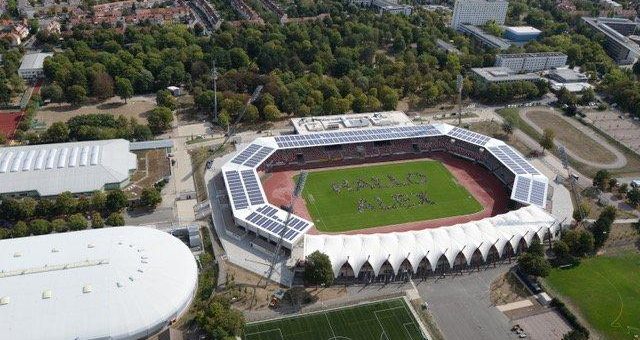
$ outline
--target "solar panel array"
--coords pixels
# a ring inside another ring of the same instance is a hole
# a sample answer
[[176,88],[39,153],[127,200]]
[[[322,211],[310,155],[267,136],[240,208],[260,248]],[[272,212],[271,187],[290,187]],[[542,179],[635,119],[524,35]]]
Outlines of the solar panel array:
[[488,142],[489,142],[491,138],[487,136],[461,128],[455,127],[447,134],[450,136],[476,145],[483,146]]
[[246,161],[242,164],[251,167],[255,167],[267,158],[273,150],[273,148],[267,147],[262,147]]
[[544,206],[545,195],[547,187],[547,184],[544,182],[534,180],[532,184],[531,191],[531,193],[529,201],[534,204],[540,206]]
[[232,202],[235,209],[246,209],[249,205],[246,193],[238,172],[236,171],[226,171],[225,175],[227,179],[227,183],[228,189],[231,195]]
[[528,202],[529,200],[531,184],[531,178],[520,176],[516,178],[515,184],[513,190],[513,198],[519,201],[524,202]]
[[540,173],[524,159],[524,157],[519,154],[508,145],[501,145],[496,147],[489,147],[488,149],[493,155],[516,175],[525,175],[523,174],[539,175]]
[[250,144],[249,146],[242,151],[231,160],[232,163],[238,164],[242,164],[246,161],[254,154],[260,149],[260,145],[254,144]]
[[430,125],[421,125],[419,126],[410,126],[394,127],[378,128],[362,130],[350,130],[331,132],[325,132],[303,135],[298,135],[278,136],[274,138],[280,148],[299,147],[306,147],[326,145],[365,142],[394,139],[418,137],[423,137],[440,135],[440,132],[434,127]]
[[249,201],[251,205],[257,205],[265,203],[256,174],[253,170],[244,170],[240,172],[244,183],[244,187],[248,196]]
[[306,230],[310,225],[310,223],[302,220],[292,215],[289,221],[286,225],[286,231],[285,228],[285,221],[277,216],[278,209],[269,205],[265,205],[252,212],[247,218],[247,220],[256,226],[278,236],[282,236],[286,240],[291,241],[298,235]]

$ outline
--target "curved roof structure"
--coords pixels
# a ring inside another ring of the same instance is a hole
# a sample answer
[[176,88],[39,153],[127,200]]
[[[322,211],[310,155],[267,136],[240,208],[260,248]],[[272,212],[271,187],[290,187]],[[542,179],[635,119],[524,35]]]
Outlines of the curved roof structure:
[[198,273],[195,260],[189,249],[178,239],[167,233],[154,229],[142,227],[115,227],[4,240],[0,241],[0,339],[136,339],[149,336],[160,330],[189,306],[196,290]]
[[334,275],[338,277],[342,266],[347,263],[351,266],[356,277],[366,262],[370,264],[375,275],[379,274],[384,263],[388,261],[396,275],[402,263],[407,259],[415,274],[421,261],[426,259],[434,271],[443,255],[452,269],[456,258],[462,254],[466,264],[470,264],[474,252],[479,251],[483,261],[486,261],[492,246],[501,257],[508,246],[516,250],[522,240],[529,246],[535,234],[542,240],[549,231],[553,236],[559,227],[553,217],[537,206],[529,206],[508,213],[477,221],[440,228],[382,234],[358,235],[306,235],[304,242],[304,257],[316,251],[329,255],[332,264]]
[[41,196],[52,196],[67,191],[74,193],[90,192],[103,189],[105,184],[125,182],[129,177],[130,171],[137,168],[137,156],[129,151],[129,141],[122,139],[108,140],[35,145],[0,148],[0,194],[4,194],[28,192],[36,192]]
[[275,152],[286,149],[296,149],[343,144],[352,144],[381,141],[439,137],[445,136],[450,137],[452,141],[459,140],[472,144],[495,157],[514,177],[511,199],[527,205],[533,205],[544,208],[547,197],[548,179],[536,169],[517,151],[502,141],[475,132],[445,124],[426,124],[420,125],[385,126],[381,127],[351,128],[346,130],[314,132],[302,134],[257,138],[239,152],[228,162],[222,166],[223,179],[229,196],[234,217],[237,223],[266,238],[278,242],[281,238],[282,245],[290,249],[303,238],[304,234],[313,226],[312,222],[294,215],[290,223],[286,226],[287,212],[268,203],[257,173],[257,168]]

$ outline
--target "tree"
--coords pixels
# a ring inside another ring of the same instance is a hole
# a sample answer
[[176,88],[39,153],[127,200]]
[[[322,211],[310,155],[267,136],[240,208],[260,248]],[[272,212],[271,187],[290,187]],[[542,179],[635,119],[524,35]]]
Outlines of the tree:
[[263,110],[264,118],[269,121],[275,121],[279,118],[281,114],[277,106],[270,104],[271,105],[266,105]]
[[144,188],[141,194],[140,201],[142,205],[149,208],[154,209],[162,202],[162,197],[160,193],[157,189],[152,187],[152,188]]
[[537,256],[528,252],[526,252],[519,256],[517,262],[520,269],[526,274],[541,277],[546,277],[550,272],[551,266],[547,260],[542,256]]
[[242,334],[245,322],[242,313],[235,309],[231,308],[229,298],[218,295],[207,300],[199,306],[195,316],[196,323],[204,330],[211,339],[226,339],[238,337]]
[[48,99],[52,102],[57,103],[62,102],[64,99],[64,93],[62,88],[56,83],[51,83],[53,84],[47,85],[42,87],[41,94],[43,99]]
[[29,236],[29,228],[27,224],[23,221],[19,221],[13,226],[12,231],[12,237],[22,237]]
[[115,86],[117,95],[127,103],[127,99],[132,97],[134,93],[134,90],[132,85],[128,78],[118,77],[117,76]]
[[88,221],[87,220],[82,214],[78,213],[70,216],[69,215],[68,221],[68,225],[71,230],[74,231],[82,230],[87,229],[88,225]]
[[0,104],[5,105],[9,103],[11,101],[12,91],[4,79],[0,79]]
[[148,119],[149,127],[154,134],[159,134],[169,129],[174,118],[172,112],[169,108],[163,107],[158,107],[149,112],[147,119]]
[[627,194],[627,200],[630,205],[634,207],[637,207],[640,203],[640,190],[637,188],[632,188]]
[[568,246],[572,255],[578,257],[582,257],[587,255],[593,252],[594,246],[594,237],[590,232],[583,230],[575,231],[577,230],[569,230],[563,233],[562,239]]
[[86,101],[87,99],[87,92],[85,88],[79,85],[72,85],[67,91],[68,101],[74,105],[78,105]]
[[55,210],[58,215],[66,215],[74,213],[76,210],[76,206],[77,202],[71,193],[67,191],[62,193],[56,197],[55,202]]
[[611,177],[610,178],[610,173],[606,170],[598,170],[596,174],[593,179],[593,186],[598,187],[599,189],[604,191],[606,186],[608,183]]
[[571,258],[570,250],[569,247],[564,241],[560,240],[556,240],[552,245],[552,249],[557,259],[561,262],[565,262],[569,259]]
[[96,228],[103,228],[105,223],[100,213],[98,212],[93,212],[91,216],[91,227],[95,229]]
[[616,178],[610,178],[608,182],[609,190],[612,191],[616,187],[618,183]]
[[618,188],[618,193],[624,195],[628,192],[628,187],[630,186],[626,183],[621,183]]
[[304,277],[307,282],[312,284],[319,285],[329,286],[333,283],[334,277],[330,259],[327,255],[318,251],[315,251],[306,258],[305,265]]
[[122,214],[118,212],[114,212],[109,215],[105,221],[105,224],[111,226],[123,226],[125,223],[124,218]]
[[60,143],[69,141],[69,135],[70,131],[66,123],[62,122],[54,122],[45,132],[43,138],[46,142],[51,143]]
[[542,148],[542,152],[543,154],[545,150],[549,149],[549,150],[553,149],[554,145],[555,132],[553,130],[549,129],[544,129],[541,137],[539,141],[539,143]]
[[64,219],[54,219],[51,223],[52,230],[58,233],[63,232],[65,232],[69,230],[69,227]]
[[51,232],[51,225],[47,220],[41,219],[35,219],[30,222],[29,226],[29,230],[30,234],[36,235],[40,235],[47,234]]
[[92,209],[100,212],[104,210],[106,207],[107,196],[104,192],[100,191],[98,191],[93,193],[91,200]]
[[177,106],[176,100],[175,99],[169,90],[163,89],[164,90],[159,90],[156,94],[156,102],[158,106],[169,108],[170,110],[174,110]]
[[99,72],[93,76],[93,80],[91,84],[91,91],[93,95],[101,99],[104,99],[112,97],[114,93],[114,82],[112,77],[106,72]]
[[115,189],[117,190],[112,190],[108,192],[106,199],[105,206],[109,212],[118,212],[127,206],[128,204],[127,198],[123,191],[119,189]]
[[640,76],[640,61],[636,61],[638,62],[634,63],[632,70],[633,72],[636,76]]
[[540,241],[536,238],[532,242],[530,246],[528,247],[527,252],[531,254],[536,256],[540,256],[544,257],[544,247]]
[[384,110],[395,110],[399,97],[395,90],[385,85],[380,89],[378,98],[382,104]]

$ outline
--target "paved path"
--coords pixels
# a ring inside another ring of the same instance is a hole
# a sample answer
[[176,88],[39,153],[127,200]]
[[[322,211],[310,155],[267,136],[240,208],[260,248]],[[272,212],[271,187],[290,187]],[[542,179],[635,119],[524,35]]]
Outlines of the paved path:
[[[616,169],[624,167],[627,163],[627,159],[620,151],[594,132],[573,119],[568,118],[561,115],[556,115],[574,127],[606,149],[616,157],[616,160],[610,163],[604,163],[587,160],[579,156],[568,147],[565,146],[566,153],[572,158],[579,162],[592,167],[604,169]],[[543,131],[540,127],[527,116],[527,112],[531,110],[542,109],[534,107],[528,109],[520,110],[519,114],[522,119],[540,133]],[[556,144],[560,145],[560,143],[556,140]]]

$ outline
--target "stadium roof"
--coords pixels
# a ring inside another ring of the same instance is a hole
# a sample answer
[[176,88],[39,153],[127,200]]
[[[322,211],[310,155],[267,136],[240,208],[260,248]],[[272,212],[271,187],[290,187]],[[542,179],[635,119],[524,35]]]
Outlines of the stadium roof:
[[109,140],[51,144],[0,148],[0,194],[5,194],[25,192],[36,192],[41,196],[47,196],[56,195],[66,191],[77,193],[89,192],[103,189],[106,184],[123,182],[129,178],[130,171],[136,169],[137,163],[136,155],[130,152],[129,142],[122,139]]
[[546,206],[548,179],[531,165],[520,153],[502,141],[468,130],[446,124],[426,124],[356,129],[347,129],[331,132],[316,132],[301,134],[257,138],[240,151],[228,162],[222,166],[223,179],[229,196],[234,217],[237,223],[258,234],[276,242],[281,238],[285,247],[292,248],[314,224],[296,215],[285,227],[287,212],[268,203],[256,170],[265,160],[279,149],[298,149],[319,146],[430,137],[446,136],[473,144],[489,152],[515,176],[511,199],[524,204],[532,204],[542,207]]
[[159,331],[188,307],[195,293],[198,273],[195,260],[189,249],[178,239],[167,233],[154,229],[142,227],[114,227],[4,240],[0,241],[0,339],[133,339],[144,338]]
[[368,262],[377,276],[380,272],[382,266],[387,260],[396,274],[405,260],[409,261],[415,273],[421,261],[426,259],[434,271],[443,255],[452,269],[457,257],[462,253],[466,264],[470,264],[474,253],[478,251],[485,262],[493,246],[501,257],[508,245],[515,251],[522,240],[529,246],[535,234],[542,241],[549,230],[554,235],[559,227],[554,218],[543,210],[535,206],[529,206],[508,213],[477,221],[439,228],[381,234],[357,235],[306,235],[304,241],[304,254],[305,258],[316,250],[328,255],[332,263],[334,275],[338,277],[343,264],[348,263],[352,268],[356,277],[364,264]]

